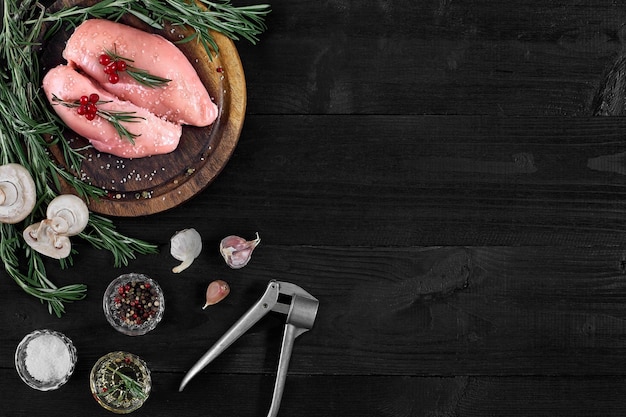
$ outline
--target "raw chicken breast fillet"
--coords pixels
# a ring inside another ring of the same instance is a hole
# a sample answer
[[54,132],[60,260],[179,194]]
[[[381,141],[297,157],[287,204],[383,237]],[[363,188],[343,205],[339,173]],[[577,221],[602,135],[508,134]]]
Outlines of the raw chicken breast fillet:
[[[164,154],[175,150],[180,140],[182,132],[182,126],[163,119],[140,107],[128,101],[123,101],[104,90],[70,66],[60,65],[50,70],[43,79],[43,87],[47,97],[56,112],[69,128],[78,134],[88,139],[97,150],[125,158],[139,158],[157,154]],[[132,133],[139,136],[134,138],[135,145],[125,138],[121,138],[113,125],[98,115],[92,122],[77,113],[77,109],[66,107],[53,101],[53,96],[68,102],[78,101],[82,95],[88,96],[93,93],[99,94],[101,101],[111,101],[110,103],[98,104],[98,109],[113,112],[134,112],[136,116],[144,118],[136,121],[121,123]]]
[[[145,32],[122,24],[100,19],[89,19],[78,26],[68,41],[63,55],[70,65],[75,65],[99,83],[108,91],[120,98],[146,108],[157,115],[164,117],[173,122],[198,126],[208,126],[217,118],[218,110],[191,64],[180,50],[173,44],[161,36]],[[166,86],[151,88],[140,84],[123,71],[118,72],[120,79],[117,84],[108,83],[108,75],[104,73],[104,67],[99,62],[99,56],[107,51],[114,51],[119,56],[133,60],[126,63],[138,69],[147,70],[150,74],[171,80]]]

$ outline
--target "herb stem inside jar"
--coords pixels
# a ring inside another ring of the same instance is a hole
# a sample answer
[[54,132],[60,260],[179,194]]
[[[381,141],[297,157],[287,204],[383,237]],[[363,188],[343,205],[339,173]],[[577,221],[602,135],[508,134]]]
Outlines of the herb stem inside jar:
[[129,401],[134,398],[143,400],[147,398],[143,385],[137,378],[137,370],[130,366],[132,363],[129,358],[124,359],[124,364],[116,368],[112,367],[111,364],[107,365],[105,369],[106,373],[110,375],[110,383],[102,387],[102,391],[98,395],[102,397],[110,396],[117,397],[116,401]]

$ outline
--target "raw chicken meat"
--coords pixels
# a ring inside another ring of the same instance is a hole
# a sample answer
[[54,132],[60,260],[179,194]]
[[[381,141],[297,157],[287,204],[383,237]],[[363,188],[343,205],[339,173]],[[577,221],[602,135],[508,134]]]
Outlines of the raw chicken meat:
[[[182,126],[163,119],[128,101],[123,101],[106,91],[70,66],[60,65],[50,70],[43,79],[43,87],[47,97],[56,112],[66,125],[78,134],[88,139],[97,150],[125,158],[139,158],[157,154],[164,154],[175,150],[179,143],[182,132]],[[121,138],[113,125],[101,117],[97,116],[91,121],[78,114],[76,108],[69,108],[53,101],[53,95],[66,102],[73,102],[80,99],[82,95],[88,96],[93,93],[99,94],[101,101],[111,101],[110,103],[98,104],[98,109],[113,112],[134,112],[134,116],[144,118],[131,122],[121,122],[130,132],[139,136],[134,138],[134,145],[127,138]]]
[[[213,102],[193,67],[181,51],[173,44],[161,36],[145,32],[122,24],[100,19],[89,19],[78,26],[68,41],[63,55],[70,65],[75,65],[91,77],[105,89],[123,100],[127,100],[173,122],[198,126],[207,126],[214,122],[218,113],[217,106]],[[120,81],[115,84],[109,83],[103,67],[99,62],[99,56],[107,51],[114,51],[119,56],[133,60],[127,63],[138,69],[147,70],[150,74],[171,80],[165,87],[148,87],[140,84],[123,71],[119,71]]]

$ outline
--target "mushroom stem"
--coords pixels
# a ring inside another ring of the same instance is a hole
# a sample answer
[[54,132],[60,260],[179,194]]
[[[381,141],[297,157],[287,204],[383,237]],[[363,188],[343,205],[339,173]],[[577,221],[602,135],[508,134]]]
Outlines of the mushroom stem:
[[32,211],[36,202],[36,186],[28,170],[19,164],[12,163],[4,165],[0,165],[0,223],[15,224],[25,219]]
[[[59,212],[56,216],[52,218],[45,221],[49,222],[50,227],[55,233],[63,235],[67,234],[70,228],[70,224],[74,224],[74,217],[69,210],[63,210],[63,212]],[[66,214],[68,216],[63,216],[62,214]],[[72,217],[69,219],[66,217]]]
[[0,205],[9,206],[13,205],[16,201],[18,197],[18,191],[15,185],[8,181],[2,181],[0,184]]
[[61,259],[69,256],[71,249],[71,243],[68,237],[79,234],[84,229],[88,222],[89,214],[87,206],[79,197],[67,194],[55,197],[50,203],[46,211],[47,218],[26,228],[23,233],[23,237],[28,245],[38,252],[57,259]]

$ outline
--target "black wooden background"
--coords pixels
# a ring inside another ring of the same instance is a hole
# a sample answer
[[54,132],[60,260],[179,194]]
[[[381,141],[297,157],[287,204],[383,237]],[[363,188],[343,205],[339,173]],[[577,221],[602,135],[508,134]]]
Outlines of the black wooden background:
[[[111,256],[78,241],[74,267],[63,271],[50,262],[51,277],[59,284],[88,283],[88,298],[68,306],[67,314],[59,320],[0,273],[0,416],[109,416],[91,397],[87,374],[98,357],[112,350],[127,350],[144,357],[153,372],[153,393],[137,416],[266,416],[271,398],[283,324],[281,316],[266,317],[179,393],[177,388],[186,370],[261,294],[270,278],[296,283],[321,300],[315,328],[296,340],[280,416],[622,416],[626,414],[626,219],[626,112],[625,3],[611,0],[274,0],[260,44],[238,43],[248,85],[248,111],[240,142],[226,169],[209,188],[181,207],[149,217],[114,220],[122,233],[160,244],[161,256],[141,256],[127,267],[113,269]],[[147,273],[160,282],[167,298],[165,319],[154,332],[136,339],[114,332],[101,312],[101,294],[111,279],[130,271]],[[24,335],[38,327],[61,330],[75,342],[79,358],[75,375],[57,392],[40,393],[21,383],[12,364],[15,347]],[[169,238],[179,229],[195,227],[203,236],[204,250],[191,268],[178,276],[169,271],[177,262],[169,256]],[[257,231],[263,239],[247,268],[229,270],[218,253],[219,240],[230,233],[252,238]],[[205,286],[216,278],[230,282],[232,294],[217,306],[201,311]]]

